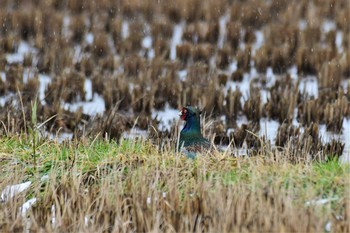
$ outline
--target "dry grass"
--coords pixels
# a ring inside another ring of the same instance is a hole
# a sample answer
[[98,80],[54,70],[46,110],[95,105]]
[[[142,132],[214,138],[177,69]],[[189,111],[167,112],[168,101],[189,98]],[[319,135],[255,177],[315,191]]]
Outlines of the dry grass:
[[[321,144],[320,125],[325,123],[327,130],[340,133],[345,118],[350,116],[350,85],[345,89],[342,84],[350,77],[349,28],[350,7],[347,0],[287,1],[273,1],[253,0],[246,1],[178,0],[171,1],[133,0],[104,0],[97,4],[93,1],[48,1],[38,0],[34,1],[0,1],[0,94],[9,96],[1,110],[0,171],[3,175],[0,185],[0,192],[8,185],[31,181],[31,188],[0,204],[0,232],[40,231],[45,232],[122,232],[130,231],[203,232],[322,232],[330,221],[334,232],[350,232],[349,168],[340,166],[336,160],[345,147],[341,140],[333,140],[325,144]],[[151,115],[155,109],[160,110],[167,104],[174,109],[189,104],[201,106],[211,118],[225,116],[225,121],[206,122],[205,135],[219,143],[231,144],[229,152],[201,156],[193,162],[173,153],[169,140],[176,138],[177,125],[173,124],[170,132],[156,130],[160,122]],[[50,75],[52,83],[45,90],[44,106],[38,101],[38,123],[55,116],[45,124],[45,132],[72,132],[79,141],[60,144],[41,139],[33,146],[32,135],[13,136],[36,129],[30,121],[39,86],[37,73]],[[92,80],[94,94],[104,97],[106,112],[93,118],[82,113],[82,109],[72,112],[65,110],[63,104],[85,100],[84,83],[87,77]],[[274,147],[264,138],[257,138],[261,116],[281,122]],[[230,81],[241,82],[253,67],[258,72],[250,84],[252,94],[247,98],[239,89],[224,91]],[[315,75],[318,80],[318,98],[298,92],[298,85],[305,75]],[[153,143],[140,141],[118,141],[133,126],[146,130]],[[24,55],[23,62],[8,63],[7,55],[18,52],[22,40],[36,49]],[[176,58],[170,60],[172,39],[175,31],[184,26],[180,44],[176,44]],[[232,151],[245,144],[254,157],[235,158]],[[20,208],[24,202],[35,197],[37,201],[23,216]],[[325,205],[304,205],[308,201],[324,198],[336,198]],[[256,29],[264,35],[263,45],[255,51]],[[294,82],[286,72],[295,65],[300,77]],[[266,73],[272,67],[277,82],[270,86]],[[144,48],[143,40],[147,35],[152,37],[151,48]],[[336,25],[328,32],[324,32],[322,25],[328,21]],[[25,70],[33,71],[34,77],[25,82],[23,75]],[[291,125],[296,108],[297,119],[304,128]],[[249,122],[238,127],[239,117],[247,117]],[[266,92],[267,102],[263,103],[260,92],[263,87]],[[180,80],[179,71],[187,71],[186,80]],[[337,37],[342,34],[341,50],[338,49]],[[119,142],[101,140],[108,135]],[[237,70],[230,71],[232,62],[237,63]],[[93,35],[93,41],[88,40],[87,34]],[[48,179],[40,179],[45,174],[49,175]],[[228,136],[228,128],[235,131]]]
[[[0,207],[0,228],[2,232],[24,231],[67,232],[127,232],[131,231],[202,232],[252,232],[280,231],[315,232],[322,232],[329,221],[332,225],[332,231],[349,231],[350,202],[349,197],[349,167],[343,167],[332,161],[326,164],[312,164],[305,161],[293,166],[286,160],[289,152],[266,149],[253,158],[233,158],[216,152],[210,156],[201,156],[196,160],[189,160],[170,151],[165,147],[160,152],[148,143],[137,141],[106,142],[101,140],[68,144],[58,144],[42,140],[36,151],[37,161],[33,164],[26,139],[15,137],[1,140],[1,171],[4,175],[0,190],[4,190],[6,185],[23,182],[28,180],[33,181],[29,189],[2,203]],[[21,206],[26,200],[36,197],[36,202],[26,213],[21,213]],[[332,202],[322,205],[304,203],[322,198],[335,198]],[[46,173],[48,178],[41,178]]]

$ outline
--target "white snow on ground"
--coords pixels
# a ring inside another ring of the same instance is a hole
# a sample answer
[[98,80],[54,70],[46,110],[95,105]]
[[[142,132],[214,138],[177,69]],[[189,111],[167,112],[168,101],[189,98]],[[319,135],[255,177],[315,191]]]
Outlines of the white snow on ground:
[[122,39],[126,39],[129,35],[129,25],[128,21],[124,21],[122,22],[122,26],[121,33]]
[[1,107],[5,106],[6,102],[14,95],[10,93],[11,94],[9,94],[5,96],[1,96],[0,99],[0,106],[3,106]]
[[299,28],[301,31],[305,30],[307,25],[307,21],[305,20],[300,20],[299,23]]
[[85,99],[88,101],[92,99],[93,97],[92,85],[92,81],[89,79],[85,79],[84,85],[85,95]]
[[302,78],[299,84],[299,92],[301,93],[305,93],[310,96],[316,97],[317,99],[318,95],[318,86],[317,77],[313,76],[309,76],[305,78]]
[[341,86],[342,84],[343,90],[344,88],[345,93],[347,93],[347,89],[350,84],[350,80],[343,80]]
[[319,205],[323,205],[333,201],[335,201],[339,199],[338,197],[335,197],[331,198],[321,199],[313,200],[305,202],[305,206]]
[[148,35],[144,37],[142,41],[142,47],[146,49],[147,49],[147,55],[148,59],[153,59],[155,55],[155,52],[153,48],[152,49],[153,40],[151,36],[149,35]]
[[57,134],[48,134],[48,135],[50,139],[59,142],[57,143],[61,143],[66,140],[71,140],[73,137],[73,133],[65,132],[60,132]]
[[226,34],[226,25],[229,19],[230,19],[230,15],[231,14],[227,13],[226,14],[220,17],[219,22],[219,33],[218,44],[218,48],[223,48],[224,43]]
[[293,80],[296,81],[298,77],[298,70],[296,65],[293,65],[288,71],[288,72]]
[[5,187],[1,194],[1,201],[7,201],[7,200],[12,198],[17,194],[22,192],[30,187],[31,183],[29,180],[28,182],[27,182],[20,184],[13,185],[9,185]]
[[179,72],[178,70],[178,75],[180,80],[183,81],[185,81],[187,76],[187,70],[180,70]]
[[[333,30],[335,30],[337,29],[336,24],[334,21],[330,20],[325,20],[322,25],[321,28],[322,32],[325,34]],[[341,53],[343,52],[343,48],[342,43],[343,39],[343,35],[342,31],[338,30],[336,32],[336,37],[335,42],[338,52]]]
[[321,30],[322,28],[323,33],[327,33],[332,30],[335,30],[336,28],[336,23],[333,21],[329,20],[325,20],[322,25]]
[[261,89],[260,92],[261,100],[262,104],[263,104],[267,103],[268,99],[270,96],[269,92],[267,90],[263,89]]
[[180,44],[182,40],[181,40],[185,24],[183,23],[185,22],[181,22],[181,23],[175,25],[174,27],[173,34],[170,46],[170,58],[171,60],[175,60],[176,58],[176,46]]
[[11,64],[12,63],[22,63],[24,58],[22,54],[15,53],[17,54],[12,54],[6,55],[6,58],[7,62]]
[[[248,124],[249,123],[247,117],[245,116],[241,116],[237,118],[237,126],[240,127],[244,124]],[[234,131],[234,129],[231,130]],[[229,130],[228,131],[229,133]]]
[[50,178],[49,177],[46,173],[46,175],[43,175],[40,179],[40,181],[46,181]]
[[136,127],[132,128],[130,131],[124,132],[123,131],[123,135],[122,137],[126,139],[133,139],[140,138],[144,139],[147,138],[147,132],[146,130],[142,130],[138,128],[134,128]]
[[12,63],[22,63],[25,55],[31,53],[31,52],[35,52],[35,49],[29,45],[29,43],[22,41],[20,41],[17,52],[12,54],[7,54],[6,57],[7,62],[11,64]]
[[[49,84],[50,84],[51,80],[50,76],[42,74],[40,74],[38,75],[39,81],[39,90],[38,97],[40,102],[41,100],[41,104],[45,105],[46,103],[44,99],[45,97],[45,90]],[[24,69],[23,76],[23,82],[26,83],[29,81],[27,80],[34,77],[34,73],[32,70],[28,69]],[[0,97],[0,106],[4,106],[6,102],[10,97],[14,95],[13,93],[9,93],[8,95]],[[1,72],[0,75],[3,81],[6,81],[6,74],[3,72]]]
[[250,75],[244,73],[242,82],[230,81],[228,81],[226,85],[226,89],[227,91],[230,87],[234,92],[237,89],[239,89],[242,94],[242,101],[241,101],[243,104],[245,99],[246,101],[249,97],[249,87],[251,78]]
[[172,124],[170,123],[179,118],[179,110],[173,109],[172,109],[167,105],[164,110],[158,111],[153,111],[152,114],[152,118],[158,117],[156,118],[160,120],[159,129],[162,130],[166,130],[166,129],[170,130],[171,125]]
[[337,49],[339,53],[343,52],[343,48],[342,44],[343,38],[343,33],[341,31],[337,31],[336,36],[336,43],[335,41],[337,48]]
[[92,83],[90,79],[85,79],[84,88],[86,101],[80,101],[73,103],[64,103],[63,105],[64,109],[68,110],[73,111],[73,112],[77,110],[81,107],[83,108],[83,113],[90,115],[95,115],[99,113],[103,113],[105,110],[105,102],[102,96],[101,96],[96,93],[93,94],[92,87]]
[[74,47],[73,58],[73,62],[75,63],[80,62],[83,57],[83,53],[82,48],[80,45],[75,45]]
[[88,44],[92,44],[94,40],[94,35],[92,33],[88,33],[85,38],[85,42]]
[[68,38],[69,36],[69,29],[70,21],[71,21],[69,16],[67,15],[65,15],[63,19],[63,25],[62,32],[65,38]]
[[345,144],[344,150],[342,155],[340,158],[340,162],[350,164],[350,118],[345,118],[343,122],[343,130],[342,137],[341,135],[342,140]]
[[40,83],[39,90],[39,99],[44,106],[46,103],[44,99],[45,99],[45,90],[47,87],[51,82],[51,78],[49,76],[41,74],[39,74],[39,79]]
[[252,55],[255,55],[256,51],[260,48],[261,48],[264,42],[264,35],[262,31],[260,30],[256,31],[255,30],[255,34],[256,40],[252,47]]
[[338,134],[331,132],[327,131],[326,126],[325,124],[320,124],[319,127],[319,134],[321,138],[322,143],[326,143],[331,142],[332,139],[336,139],[336,140],[340,139],[341,136]]
[[52,205],[51,208],[51,212],[52,218],[51,220],[53,227],[56,223],[56,216],[55,205]]
[[332,225],[330,221],[329,220],[325,226],[325,230],[328,232],[332,231],[331,230],[331,225]]
[[147,54],[149,59],[153,59],[155,57],[155,53],[154,49],[149,49],[148,54]]
[[29,200],[24,203],[20,209],[20,210],[22,214],[22,216],[25,216],[27,212],[31,207],[32,205],[36,203],[37,199],[35,198],[33,198]]
[[279,126],[280,125],[279,122],[278,122],[274,120],[270,120],[263,118],[260,121],[260,129],[259,136],[264,136],[273,143],[274,143],[275,139],[276,139]]
[[229,70],[230,73],[235,72],[237,69],[237,61],[233,61],[229,66],[228,70]]
[[266,74],[267,85],[266,83],[267,87],[271,87],[275,84],[276,80],[276,77],[271,67],[268,67],[266,71],[266,72],[265,76]]
[[35,77],[35,71],[34,73],[33,69],[25,68],[23,72],[23,82],[24,84],[28,83],[29,79],[31,79]]
[[88,102],[85,101],[81,101],[73,103],[63,103],[63,108],[67,110],[69,110],[73,112],[78,110],[81,106],[84,114],[93,115],[95,115],[99,113],[103,113],[105,110],[105,102],[102,96],[95,93],[93,96],[92,101],[88,101]]
[[0,73],[0,77],[3,82],[7,81],[6,80],[6,73],[1,71]]
[[319,125],[319,134],[323,143],[326,143],[331,142],[332,139],[339,140],[343,143],[344,143],[344,149],[342,154],[340,157],[340,162],[343,163],[349,163],[350,165],[350,119],[348,118],[344,118],[342,130],[343,130],[341,134],[337,134],[326,130],[326,125],[322,124]]
[[142,41],[142,46],[145,48],[149,48],[149,50],[152,46],[152,38],[151,36],[148,36],[144,37]]

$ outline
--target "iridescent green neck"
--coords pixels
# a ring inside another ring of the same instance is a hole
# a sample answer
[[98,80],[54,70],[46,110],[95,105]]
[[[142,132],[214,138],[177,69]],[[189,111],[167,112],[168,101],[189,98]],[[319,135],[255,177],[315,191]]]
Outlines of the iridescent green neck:
[[186,123],[183,129],[181,130],[180,135],[180,145],[187,146],[188,146],[197,141],[202,139],[203,137],[200,130],[200,120],[193,117],[186,121]]

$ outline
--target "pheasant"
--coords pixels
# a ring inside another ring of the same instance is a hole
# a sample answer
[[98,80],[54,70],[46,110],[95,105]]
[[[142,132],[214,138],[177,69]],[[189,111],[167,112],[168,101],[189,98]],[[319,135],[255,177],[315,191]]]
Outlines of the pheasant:
[[184,152],[188,158],[194,159],[196,157],[196,153],[201,151],[210,149],[211,143],[207,139],[202,136],[200,128],[200,116],[201,112],[196,108],[189,106],[187,106],[182,108],[182,109],[179,113],[181,119],[186,121],[184,128],[181,130],[180,135],[179,141],[176,149],[180,152]]

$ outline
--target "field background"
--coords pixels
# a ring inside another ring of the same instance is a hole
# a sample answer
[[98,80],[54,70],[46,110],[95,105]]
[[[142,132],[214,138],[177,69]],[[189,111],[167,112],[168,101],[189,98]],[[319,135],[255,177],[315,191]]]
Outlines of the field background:
[[[122,1],[34,0],[30,1],[0,0],[0,165],[4,178],[0,183],[0,231],[108,232],[131,231],[299,231],[349,231],[350,89],[350,6],[348,0],[278,1],[173,0],[169,1],[140,0]],[[192,162],[173,152],[180,125],[176,110],[188,104],[203,108],[203,134],[224,151],[202,156]],[[248,150],[251,157],[244,156]]]

